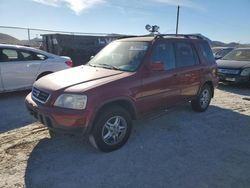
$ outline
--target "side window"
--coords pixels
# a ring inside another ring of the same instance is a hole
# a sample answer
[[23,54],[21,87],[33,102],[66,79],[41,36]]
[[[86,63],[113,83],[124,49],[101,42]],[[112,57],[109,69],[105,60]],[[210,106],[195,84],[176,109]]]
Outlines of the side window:
[[2,49],[0,53],[0,61],[4,62],[13,61],[18,61],[18,54],[16,50],[12,49]]
[[177,42],[175,46],[176,46],[176,66],[179,67],[194,66],[192,65],[198,64],[198,57],[196,53],[191,45],[191,44],[183,42]]
[[8,58],[8,56],[7,55],[3,53],[3,49],[1,48],[0,48],[0,62],[4,62],[9,61]]
[[211,49],[207,43],[203,42],[199,44],[199,46],[201,50],[202,55],[205,59],[206,60],[209,62],[214,62],[214,56]]
[[44,55],[40,54],[35,54],[36,58],[39,60],[46,60],[48,58]]
[[30,61],[34,60],[33,55],[31,52],[25,51],[20,51],[20,57],[21,55],[20,59],[23,61]]
[[152,63],[159,62],[159,61],[163,63],[165,68],[165,70],[170,70],[175,68],[175,59],[174,48],[172,43],[164,43],[156,45],[154,49],[152,54],[151,61]]
[[29,51],[20,50],[19,53],[19,59],[23,61],[32,61],[39,60],[43,60],[47,59],[47,57],[41,54],[39,54]]
[[223,49],[219,51],[216,55],[222,57],[223,57],[228,53],[233,50],[231,49]]

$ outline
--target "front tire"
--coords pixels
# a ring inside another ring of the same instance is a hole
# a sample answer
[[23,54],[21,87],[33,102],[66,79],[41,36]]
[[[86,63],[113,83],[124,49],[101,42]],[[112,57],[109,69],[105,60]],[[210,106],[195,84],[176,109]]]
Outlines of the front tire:
[[122,147],[127,141],[131,133],[132,126],[132,122],[130,114],[124,109],[122,107],[116,106],[112,106],[101,111],[100,115],[97,119],[94,124],[93,130],[89,137],[89,140],[92,145],[98,149],[104,152],[110,152],[118,149]]
[[212,96],[212,91],[210,86],[206,84],[201,88],[201,89],[198,95],[195,99],[191,101],[191,105],[193,110],[198,112],[202,112],[206,111],[210,103]]

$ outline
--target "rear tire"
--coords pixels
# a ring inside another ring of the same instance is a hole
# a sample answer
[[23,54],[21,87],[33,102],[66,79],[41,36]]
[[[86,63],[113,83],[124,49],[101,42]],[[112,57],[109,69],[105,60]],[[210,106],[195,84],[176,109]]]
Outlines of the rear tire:
[[53,130],[49,129],[49,132],[50,138],[58,138],[63,136],[65,134],[60,133],[62,132],[57,132]]
[[49,129],[49,134],[51,138],[56,138],[54,137],[58,136],[56,132],[52,130]]
[[191,103],[192,109],[197,112],[202,112],[206,111],[210,103],[212,96],[212,91],[210,86],[206,84],[201,88],[201,89],[197,97],[195,98],[197,99],[192,100]]
[[104,152],[110,152],[118,149],[122,147],[127,141],[131,133],[132,126],[132,122],[130,114],[124,109],[122,107],[116,106],[112,106],[103,110],[102,110],[100,115],[97,119],[94,124],[93,130],[89,136],[89,140],[92,145],[96,148]]

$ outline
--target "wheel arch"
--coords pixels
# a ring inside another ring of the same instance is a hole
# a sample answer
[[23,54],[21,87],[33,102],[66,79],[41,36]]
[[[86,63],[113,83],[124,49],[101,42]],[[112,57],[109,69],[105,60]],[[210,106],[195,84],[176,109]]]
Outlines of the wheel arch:
[[212,93],[212,97],[214,97],[214,86],[212,81],[207,81],[203,84],[206,85],[207,84],[210,88]]
[[54,73],[51,71],[47,71],[39,73],[36,79],[37,80],[42,77],[49,74]]
[[112,106],[119,106],[125,109],[130,115],[132,120],[136,119],[137,117],[137,113],[136,108],[132,100],[128,98],[124,97],[125,98],[118,98],[111,100],[105,102],[98,107],[95,112],[92,118],[91,117],[91,122],[89,127],[88,128],[87,133],[90,133],[93,129],[95,123],[98,118],[104,109],[105,110],[107,108],[112,108]]
[[104,103],[97,108],[96,115],[97,116],[103,109],[108,108],[112,106],[119,106],[123,108],[128,111],[131,116],[132,119],[136,119],[137,115],[136,113],[136,109],[131,99],[125,98],[116,98],[118,99],[111,100]]
[[214,97],[214,86],[212,81],[208,80],[209,81],[205,81],[201,86],[199,89],[198,95],[199,94],[201,90],[204,85],[208,85],[210,88],[212,93],[212,97]]

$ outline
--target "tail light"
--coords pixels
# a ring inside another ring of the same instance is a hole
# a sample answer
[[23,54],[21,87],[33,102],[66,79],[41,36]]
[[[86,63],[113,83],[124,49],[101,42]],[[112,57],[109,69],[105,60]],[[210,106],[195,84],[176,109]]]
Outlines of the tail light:
[[69,67],[73,67],[73,63],[72,60],[69,60],[65,62]]

